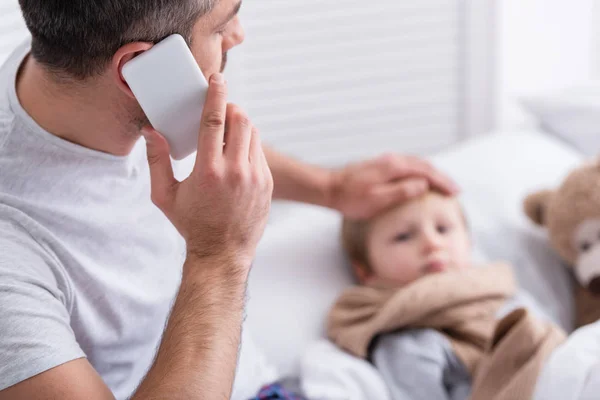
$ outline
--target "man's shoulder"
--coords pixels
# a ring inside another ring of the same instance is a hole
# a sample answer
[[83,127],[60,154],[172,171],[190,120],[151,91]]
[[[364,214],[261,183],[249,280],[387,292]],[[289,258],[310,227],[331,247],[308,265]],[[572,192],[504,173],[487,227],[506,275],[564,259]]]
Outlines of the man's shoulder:
[[0,391],[47,370],[75,359],[85,356],[77,342],[70,324],[71,296],[60,269],[49,254],[27,228],[24,215],[16,210],[12,210],[0,203]]
[[[11,205],[10,199],[5,198],[6,195],[0,192],[0,249],[8,247],[13,250],[22,249],[38,250],[44,247],[39,238],[39,233],[42,229],[37,222],[20,209]],[[0,251],[0,259],[5,252]]]
[[19,210],[6,205],[0,202],[0,280],[27,281],[31,283],[32,279],[40,285],[48,288],[57,289],[64,277],[62,270],[56,258],[44,244],[34,228],[35,222]]

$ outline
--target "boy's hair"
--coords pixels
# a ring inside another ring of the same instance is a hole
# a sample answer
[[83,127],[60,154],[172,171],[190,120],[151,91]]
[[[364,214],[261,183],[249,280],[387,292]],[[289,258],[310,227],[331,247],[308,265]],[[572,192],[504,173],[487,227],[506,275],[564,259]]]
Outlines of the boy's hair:
[[104,70],[117,50],[127,43],[138,41],[147,41],[156,43],[171,34],[180,33],[189,43],[191,39],[192,29],[199,17],[211,11],[219,0],[19,0],[25,21],[32,36],[32,57],[56,75],[84,79],[100,73]]
[[360,265],[368,271],[370,271],[369,262],[369,256],[366,242],[370,221],[368,220],[352,220],[344,218],[342,225],[342,243],[343,247],[351,261]]

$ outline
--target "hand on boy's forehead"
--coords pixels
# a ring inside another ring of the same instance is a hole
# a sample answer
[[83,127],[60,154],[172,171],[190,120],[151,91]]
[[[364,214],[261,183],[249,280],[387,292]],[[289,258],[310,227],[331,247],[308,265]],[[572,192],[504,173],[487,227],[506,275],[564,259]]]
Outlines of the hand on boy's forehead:
[[367,221],[395,204],[402,203],[421,196],[430,190],[434,190],[451,195],[457,194],[458,190],[452,181],[427,162],[414,157],[389,154],[378,158],[355,164],[351,164],[339,170],[333,171],[330,191],[331,197],[329,201],[331,207],[343,213],[347,219]]

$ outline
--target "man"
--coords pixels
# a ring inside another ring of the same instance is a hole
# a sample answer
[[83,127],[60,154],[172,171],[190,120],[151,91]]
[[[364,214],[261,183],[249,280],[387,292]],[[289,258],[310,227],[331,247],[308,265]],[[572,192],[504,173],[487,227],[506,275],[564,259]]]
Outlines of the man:
[[[263,232],[273,190],[275,197],[328,206],[355,218],[368,217],[396,201],[422,194],[431,184],[451,193],[454,185],[422,161],[409,157],[389,156],[333,171],[307,166],[262,147],[258,133],[243,110],[226,102],[226,86],[222,74],[228,50],[242,42],[244,34],[237,16],[240,0],[19,0],[33,40],[17,49],[0,71],[0,345],[0,399],[228,399],[231,395],[240,341],[246,283],[256,246]],[[187,41],[210,86],[203,113],[195,168],[182,183],[174,179],[167,141],[151,128],[121,75],[122,65],[172,33],[180,33]],[[246,374],[242,363],[238,375]]]

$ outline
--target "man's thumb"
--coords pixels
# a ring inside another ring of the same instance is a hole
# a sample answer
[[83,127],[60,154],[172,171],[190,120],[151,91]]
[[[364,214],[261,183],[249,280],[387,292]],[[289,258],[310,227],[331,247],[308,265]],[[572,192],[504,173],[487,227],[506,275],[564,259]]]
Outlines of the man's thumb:
[[147,149],[147,157],[150,171],[152,200],[158,207],[164,210],[170,200],[174,187],[179,182],[175,179],[171,162],[169,144],[163,136],[155,130],[149,127],[145,127],[141,130],[146,141]]
[[393,183],[389,183],[382,187],[379,193],[383,208],[385,208],[408,201],[425,193],[430,188],[427,180],[423,178],[407,178]]

